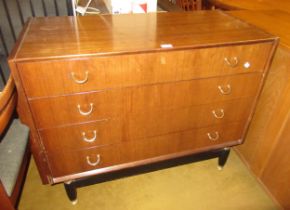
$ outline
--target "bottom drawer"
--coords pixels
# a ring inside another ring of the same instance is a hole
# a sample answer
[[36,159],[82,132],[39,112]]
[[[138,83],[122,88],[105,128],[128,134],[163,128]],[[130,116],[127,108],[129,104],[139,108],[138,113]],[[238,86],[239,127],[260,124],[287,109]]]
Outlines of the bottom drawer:
[[122,157],[122,161],[128,162],[137,161],[158,157],[166,155],[169,155],[169,159],[171,154],[176,156],[177,153],[194,153],[203,150],[208,150],[220,147],[224,147],[224,143],[234,142],[240,140],[242,137],[245,124],[243,123],[234,123],[230,124],[226,124],[202,128],[173,133],[167,135],[163,135],[152,137],[142,141],[134,141],[122,144],[120,152],[120,157]]
[[[169,159],[171,155],[178,156],[178,153],[193,153],[203,148],[204,149],[217,148],[227,142],[232,142],[238,144],[238,140],[242,138],[244,129],[244,123],[232,123],[191,130],[154,137],[137,141],[130,141],[112,145],[71,152],[59,151],[52,151],[48,153],[48,157],[52,172],[53,177],[57,177],[89,171],[86,176],[97,174],[106,171],[110,171],[110,166],[144,160],[150,161],[151,158],[161,157],[167,155],[165,159]],[[126,167],[124,164],[122,167]]]
[[84,150],[76,151],[72,151],[68,152],[60,150],[56,152],[48,153],[48,157],[53,177],[57,177],[62,176],[79,173],[92,170],[98,168],[105,168],[110,166],[120,164],[120,152],[118,147],[114,146],[105,146],[101,147]]

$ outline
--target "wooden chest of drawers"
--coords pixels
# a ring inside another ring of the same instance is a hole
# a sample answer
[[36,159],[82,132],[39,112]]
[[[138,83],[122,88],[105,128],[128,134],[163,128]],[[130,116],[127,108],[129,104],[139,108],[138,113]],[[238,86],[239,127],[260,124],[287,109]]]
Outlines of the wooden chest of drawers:
[[254,112],[255,106],[277,43],[277,38],[220,12],[210,12],[134,15],[76,17],[60,17],[38,18],[30,20],[10,57],[9,61],[19,94],[18,112],[23,122],[31,127],[31,146],[43,183],[52,183],[63,182],[84,177],[187,155],[233,146],[242,143]]

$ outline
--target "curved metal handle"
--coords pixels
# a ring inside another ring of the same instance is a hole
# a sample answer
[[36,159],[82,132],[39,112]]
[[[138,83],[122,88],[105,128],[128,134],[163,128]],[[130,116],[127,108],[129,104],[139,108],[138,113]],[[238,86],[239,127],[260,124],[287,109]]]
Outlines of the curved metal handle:
[[219,134],[216,130],[216,132],[214,132],[214,136],[213,137],[211,133],[207,133],[208,138],[212,141],[217,141],[219,138]]
[[74,82],[78,84],[83,84],[87,82],[88,80],[88,76],[89,72],[87,70],[85,73],[85,78],[81,80],[80,80],[75,77],[75,73],[73,72],[71,72],[71,76]]
[[101,159],[100,155],[98,153],[96,157],[97,157],[97,160],[95,162],[91,162],[90,157],[88,156],[86,156],[86,160],[88,165],[92,166],[96,166],[100,163]]
[[92,103],[90,103],[90,109],[86,112],[81,110],[81,106],[79,103],[77,106],[79,113],[84,116],[90,115],[92,113],[94,104]]
[[232,67],[236,67],[238,65],[239,61],[237,57],[228,58],[226,57],[225,56],[224,60],[228,66]]
[[224,115],[224,110],[222,109],[221,108],[217,114],[217,111],[216,110],[212,110],[212,112],[215,118],[219,119],[223,118],[225,114]]
[[82,133],[83,139],[82,137],[83,141],[90,143],[94,142],[97,138],[97,132],[95,129],[93,132],[94,136],[91,138],[87,138],[86,136],[86,132],[82,132]]
[[225,95],[229,95],[231,92],[231,85],[227,84],[229,85],[223,86],[225,87],[219,86],[218,87],[218,88],[221,94]]

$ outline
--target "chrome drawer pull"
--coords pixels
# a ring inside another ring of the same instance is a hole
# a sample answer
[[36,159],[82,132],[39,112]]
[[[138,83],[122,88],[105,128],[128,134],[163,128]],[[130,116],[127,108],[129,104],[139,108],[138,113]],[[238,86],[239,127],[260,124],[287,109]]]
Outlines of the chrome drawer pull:
[[97,157],[97,160],[95,162],[91,162],[90,157],[88,156],[86,156],[86,160],[88,164],[88,165],[92,166],[96,166],[100,163],[101,159],[100,155],[98,153],[96,157]]
[[86,137],[86,133],[84,132],[82,132],[83,140],[86,142],[91,143],[95,141],[97,137],[97,132],[95,129],[93,132],[94,136],[92,138],[88,138]]
[[226,57],[225,59],[224,57],[224,60],[228,66],[232,67],[236,67],[238,65],[239,61],[237,57],[230,58],[230,59]]
[[82,80],[80,80],[75,77],[75,73],[73,72],[71,72],[71,76],[74,82],[78,84],[83,84],[87,82],[88,80],[88,73],[90,72],[86,71],[85,74],[85,78]]
[[229,84],[223,87],[221,86],[218,86],[218,88],[221,94],[225,95],[229,95],[231,92],[231,87]]
[[214,136],[213,137],[211,133],[207,133],[208,138],[212,141],[215,141],[219,139],[219,134],[216,130],[216,132],[214,132]]
[[78,110],[81,115],[86,116],[91,114],[93,110],[93,103],[90,103],[90,110],[86,112],[82,111],[81,109],[81,105],[78,104],[77,106]]
[[217,114],[216,110],[213,110],[212,112],[215,118],[220,119],[224,117],[224,110],[222,109],[221,108]]

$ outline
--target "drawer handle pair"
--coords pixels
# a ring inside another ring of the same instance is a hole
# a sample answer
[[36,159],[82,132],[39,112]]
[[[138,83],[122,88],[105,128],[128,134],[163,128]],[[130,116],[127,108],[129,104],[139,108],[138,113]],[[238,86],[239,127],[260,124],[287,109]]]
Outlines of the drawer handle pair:
[[218,88],[221,94],[225,95],[229,95],[231,92],[231,85],[227,84],[229,85],[224,86],[220,86],[219,84]]
[[93,166],[97,166],[101,161],[100,153],[99,155],[98,153],[96,156],[96,161],[94,162],[91,161],[89,156],[86,156],[86,160],[88,165]]
[[238,65],[239,61],[237,57],[228,58],[226,57],[225,56],[224,60],[227,65],[234,68],[235,67]]
[[223,109],[218,110],[220,111],[212,110],[212,114],[213,114],[215,118],[220,119],[222,119],[223,118],[225,114]]
[[92,133],[94,134],[92,138],[87,138],[86,136],[86,132],[82,132],[82,137],[83,141],[90,143],[94,142],[97,138],[97,132],[95,129]]
[[86,70],[84,79],[81,80],[76,78],[75,73],[73,72],[71,72],[71,76],[74,82],[78,84],[83,84],[87,82],[88,80],[88,76],[89,72],[87,71]]
[[84,116],[87,116],[91,114],[93,110],[94,104],[92,103],[90,103],[90,109],[88,111],[84,111],[81,109],[81,105],[79,103],[77,106],[79,113]]
[[[233,57],[229,59],[230,58],[225,57],[227,58],[224,58],[224,60],[228,66],[233,67],[233,68],[237,66],[239,62],[238,58],[237,57]],[[243,66],[245,69],[249,69],[251,67],[251,63],[247,61],[247,62],[244,63]]]
[[215,131],[213,136],[212,133],[207,133],[207,135],[209,139],[209,140],[213,141],[217,141],[219,138],[219,134],[216,130],[216,133]]

